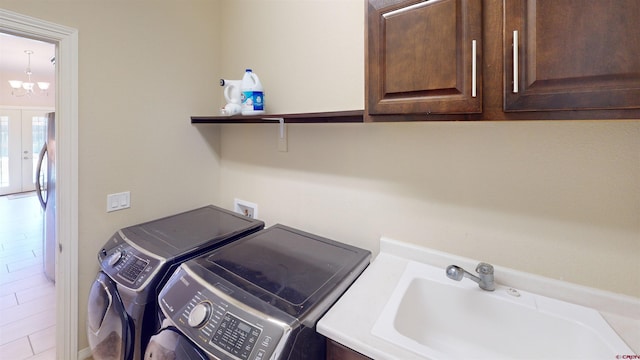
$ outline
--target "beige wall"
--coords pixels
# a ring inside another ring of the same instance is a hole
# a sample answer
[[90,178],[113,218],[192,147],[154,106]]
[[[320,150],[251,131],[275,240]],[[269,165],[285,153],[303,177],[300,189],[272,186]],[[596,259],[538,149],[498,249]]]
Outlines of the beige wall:
[[[376,251],[380,235],[386,236],[528,272],[640,297],[640,137],[640,120],[630,121],[541,121],[521,122],[288,125],[289,152],[277,152],[277,125],[224,125],[222,132],[222,204],[230,207],[235,197],[258,203],[260,215],[269,225],[280,222]],[[237,41],[230,42],[227,32],[222,40],[227,51],[223,63],[223,73],[241,74],[243,65],[253,67],[265,87],[266,106],[274,113],[363,108],[363,60],[364,0],[287,1],[231,0],[223,2],[226,23],[233,21]]]
[[222,205],[229,206],[235,197],[258,203],[260,216],[270,225],[279,222],[376,251],[382,235],[524,271],[635,296],[640,296],[639,239],[640,121],[592,122],[521,122],[300,125],[289,125],[289,153],[277,152],[275,125],[224,126],[222,140]]
[[[87,346],[85,322],[87,295],[98,268],[96,254],[109,236],[119,228],[163,215],[219,201],[219,130],[214,127],[199,129],[189,124],[189,115],[212,113],[219,105],[214,98],[219,90],[217,69],[220,55],[218,32],[219,3],[215,0],[167,1],[154,0],[134,1],[24,1],[0,0],[1,8],[75,28],[79,30],[79,243],[79,349]],[[106,194],[131,190],[131,209],[106,214]]]
[[221,60],[223,77],[231,79],[241,79],[246,68],[251,68],[259,77],[264,87],[266,111],[270,113],[288,113],[364,109],[364,0],[224,0],[220,3],[223,9],[221,42],[224,55]]

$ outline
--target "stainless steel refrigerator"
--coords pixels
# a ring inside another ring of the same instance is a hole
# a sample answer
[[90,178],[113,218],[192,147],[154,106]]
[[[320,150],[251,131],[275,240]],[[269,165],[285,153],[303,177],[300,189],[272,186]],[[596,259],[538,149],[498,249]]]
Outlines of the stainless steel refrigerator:
[[43,244],[44,272],[47,278],[55,282],[56,266],[56,212],[56,197],[55,134],[55,113],[47,113],[47,139],[40,152],[39,159],[36,170],[36,191],[44,213],[43,219],[44,223],[43,232]]

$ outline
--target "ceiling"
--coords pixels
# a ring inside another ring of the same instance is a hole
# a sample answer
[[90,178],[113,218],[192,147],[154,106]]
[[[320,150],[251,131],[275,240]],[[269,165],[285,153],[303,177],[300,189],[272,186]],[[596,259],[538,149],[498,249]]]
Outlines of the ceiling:
[[40,79],[51,82],[55,75],[55,69],[50,59],[55,56],[55,45],[50,43],[24,38],[2,33],[0,33],[0,72],[4,74],[7,79],[26,80],[25,70],[28,64],[28,55],[23,51],[30,50],[34,52],[31,56],[31,61],[32,79],[36,81],[40,81]]

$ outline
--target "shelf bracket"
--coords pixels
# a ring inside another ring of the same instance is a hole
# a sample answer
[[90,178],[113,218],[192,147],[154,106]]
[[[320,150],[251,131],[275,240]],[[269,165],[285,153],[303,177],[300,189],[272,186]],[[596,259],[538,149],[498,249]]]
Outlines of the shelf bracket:
[[285,122],[283,117],[273,117],[271,118],[261,118],[264,120],[274,121],[278,121],[279,123],[279,131],[278,146],[278,150],[282,152],[287,152],[288,143],[287,145],[286,127]]
[[279,129],[280,139],[283,139],[285,136],[285,127],[284,118],[282,117],[275,117],[273,118],[261,118],[264,120],[274,121],[278,121],[279,123]]

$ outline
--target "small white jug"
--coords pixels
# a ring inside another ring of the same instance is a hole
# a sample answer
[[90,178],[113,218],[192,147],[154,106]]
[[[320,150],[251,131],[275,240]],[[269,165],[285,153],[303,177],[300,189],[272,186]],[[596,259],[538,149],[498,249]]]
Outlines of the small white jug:
[[241,88],[242,80],[232,80],[220,79],[220,85],[224,87],[224,96],[227,104],[241,104]]

